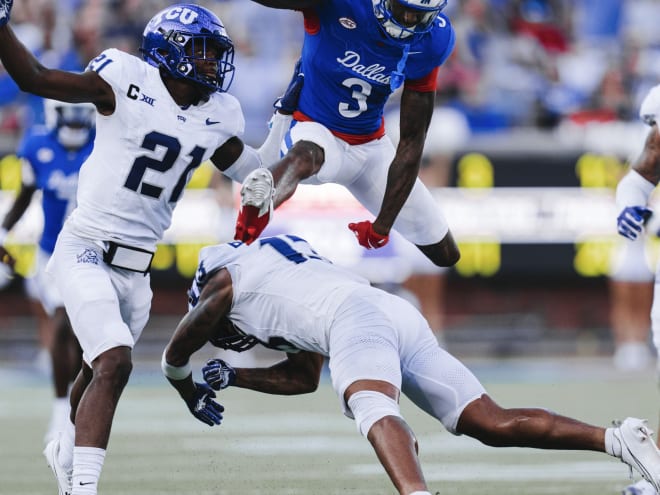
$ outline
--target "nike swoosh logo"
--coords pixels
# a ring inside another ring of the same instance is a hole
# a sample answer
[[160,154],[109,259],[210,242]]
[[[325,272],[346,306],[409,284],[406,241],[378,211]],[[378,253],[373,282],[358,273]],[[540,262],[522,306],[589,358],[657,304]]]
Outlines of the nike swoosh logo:
[[212,125],[220,123],[220,121],[213,121],[209,119],[211,118],[207,118],[206,121],[206,125]]
[[83,481],[79,482],[79,485],[82,486],[93,484],[95,483],[94,481],[86,482],[81,482]]

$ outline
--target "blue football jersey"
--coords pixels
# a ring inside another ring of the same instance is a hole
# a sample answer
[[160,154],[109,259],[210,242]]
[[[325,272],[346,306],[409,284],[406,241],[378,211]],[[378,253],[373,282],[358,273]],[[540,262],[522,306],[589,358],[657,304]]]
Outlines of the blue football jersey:
[[[305,35],[302,53],[302,70],[306,76],[299,102],[299,110],[309,118],[323,124],[331,130],[347,134],[364,135],[378,131],[381,126],[384,108],[387,100],[393,91],[390,84],[392,73],[398,70],[408,80],[420,79],[430,73],[449,57],[455,42],[455,34],[448,18],[443,15],[438,16],[431,30],[411,41],[395,41],[384,34],[375,15],[372,0],[333,0],[313,9],[305,11]],[[397,67],[402,61],[406,60],[404,67]]]
[[56,240],[66,217],[76,204],[76,195],[78,180],[78,173],[84,161],[90,154],[93,148],[94,134],[93,129],[89,141],[81,149],[74,151],[69,151],[60,144],[57,139],[57,130],[51,131],[44,127],[36,127],[27,133],[20,145],[17,153],[18,157],[28,162],[33,171],[35,179],[34,186],[42,191],[42,205],[44,220],[44,229],[39,244],[40,248],[49,253],[53,252]]

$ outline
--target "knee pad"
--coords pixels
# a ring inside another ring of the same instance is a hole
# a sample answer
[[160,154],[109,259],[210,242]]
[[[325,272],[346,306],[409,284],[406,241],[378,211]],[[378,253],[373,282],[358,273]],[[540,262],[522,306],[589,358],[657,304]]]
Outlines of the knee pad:
[[399,406],[397,402],[391,398],[379,392],[367,390],[363,390],[352,394],[348,400],[348,405],[355,420],[358,431],[366,438],[369,431],[374,424],[381,419],[387,416],[394,416],[402,418]]

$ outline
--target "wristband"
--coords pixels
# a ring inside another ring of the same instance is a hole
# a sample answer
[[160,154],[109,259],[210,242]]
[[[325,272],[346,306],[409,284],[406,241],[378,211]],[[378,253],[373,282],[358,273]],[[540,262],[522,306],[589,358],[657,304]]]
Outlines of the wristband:
[[166,353],[166,349],[163,353],[161,361],[161,368],[165,376],[170,379],[175,380],[182,380],[186,378],[192,374],[192,370],[191,366],[189,362],[184,365],[179,367],[171,365],[167,362],[165,355]]
[[636,171],[631,169],[621,180],[618,185],[616,191],[616,203],[619,209],[631,206],[646,206],[649,197],[656,186],[642,176]]
[[8,230],[4,228],[0,228],[0,245],[4,245],[6,239],[8,235]]

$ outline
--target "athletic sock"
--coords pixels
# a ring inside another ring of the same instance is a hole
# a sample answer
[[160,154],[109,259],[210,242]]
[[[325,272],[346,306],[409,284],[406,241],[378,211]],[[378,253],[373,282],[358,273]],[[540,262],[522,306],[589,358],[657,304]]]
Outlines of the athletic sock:
[[96,495],[98,483],[103,465],[106,452],[105,449],[90,447],[74,447],[73,452],[73,466],[72,489],[71,495]]
[[611,427],[606,429],[605,434],[605,449],[608,454],[614,457],[621,458],[622,452],[622,447],[621,442],[614,432],[616,428]]

